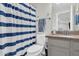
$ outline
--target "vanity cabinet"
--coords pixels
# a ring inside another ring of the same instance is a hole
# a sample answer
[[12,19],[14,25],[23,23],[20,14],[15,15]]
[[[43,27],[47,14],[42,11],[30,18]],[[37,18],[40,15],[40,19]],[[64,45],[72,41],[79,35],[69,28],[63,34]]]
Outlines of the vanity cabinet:
[[79,56],[79,40],[77,39],[63,38],[59,38],[55,37],[57,38],[53,37],[49,37],[48,40],[48,55],[51,56]]

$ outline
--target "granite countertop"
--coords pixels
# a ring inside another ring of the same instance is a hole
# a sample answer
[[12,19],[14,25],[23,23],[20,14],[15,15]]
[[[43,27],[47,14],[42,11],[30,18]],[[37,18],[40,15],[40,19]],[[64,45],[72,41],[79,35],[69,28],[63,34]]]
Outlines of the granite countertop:
[[62,38],[73,39],[79,39],[79,35],[69,35],[57,34],[50,34],[45,36],[48,38]]

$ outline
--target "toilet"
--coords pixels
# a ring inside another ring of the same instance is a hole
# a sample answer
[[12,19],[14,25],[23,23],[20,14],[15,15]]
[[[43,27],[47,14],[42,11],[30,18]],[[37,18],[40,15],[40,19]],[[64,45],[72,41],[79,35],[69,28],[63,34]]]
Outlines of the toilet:
[[41,54],[43,51],[45,47],[45,42],[46,42],[45,38],[45,34],[38,34],[37,36],[37,40],[36,44],[35,44],[31,46],[27,49],[27,56],[41,56]]

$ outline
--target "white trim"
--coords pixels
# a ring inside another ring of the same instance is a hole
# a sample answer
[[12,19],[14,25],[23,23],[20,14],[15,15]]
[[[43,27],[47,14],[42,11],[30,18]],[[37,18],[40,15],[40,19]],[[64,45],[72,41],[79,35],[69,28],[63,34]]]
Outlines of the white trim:
[[73,9],[73,5],[71,5],[70,10],[71,10],[70,13],[70,24],[71,22],[70,26],[70,28],[71,26],[70,31],[73,31],[74,27],[74,20]]
[[56,14],[56,29],[54,30],[58,31],[58,14]]

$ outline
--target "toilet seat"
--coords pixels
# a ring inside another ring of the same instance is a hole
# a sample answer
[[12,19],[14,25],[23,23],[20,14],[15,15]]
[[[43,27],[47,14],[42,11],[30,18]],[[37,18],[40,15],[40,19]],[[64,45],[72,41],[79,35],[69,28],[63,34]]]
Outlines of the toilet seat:
[[27,52],[27,56],[41,56],[42,53],[45,48],[45,44],[46,40],[45,38],[45,34],[38,34],[37,37],[36,44],[32,45],[33,46],[28,47]]
[[27,55],[32,56],[40,54],[43,48],[43,46],[35,44],[35,45],[32,46],[27,49]]

